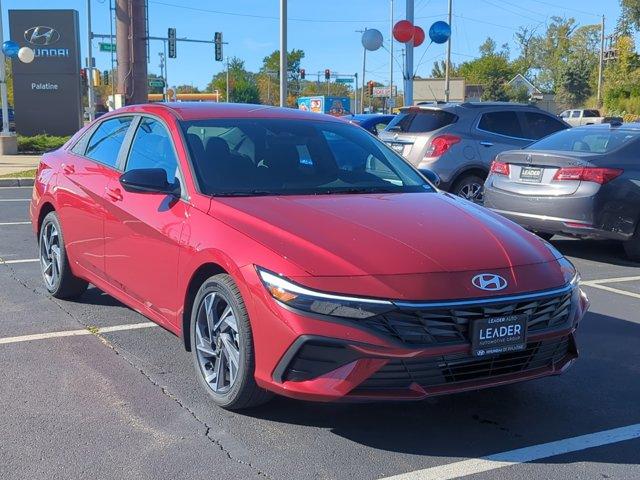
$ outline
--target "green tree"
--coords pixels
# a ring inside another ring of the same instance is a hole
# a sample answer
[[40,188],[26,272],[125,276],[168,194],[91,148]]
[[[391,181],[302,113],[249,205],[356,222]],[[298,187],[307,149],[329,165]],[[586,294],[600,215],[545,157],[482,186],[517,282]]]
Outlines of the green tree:
[[180,94],[185,93],[200,93],[200,90],[196,87],[192,85],[184,84],[182,85],[177,85],[175,89],[176,93]]
[[[260,94],[260,99],[265,103],[275,105],[279,104],[280,50],[276,50],[263,59],[263,64],[260,70],[259,77],[257,82]],[[299,49],[293,49],[287,53],[287,88],[288,92],[287,105],[292,107],[296,107],[296,97],[300,95],[301,89],[301,83],[300,74],[301,62],[305,55],[304,51]]]
[[[431,74],[431,78],[444,78],[446,71],[446,64],[444,60],[434,62]],[[459,77],[459,68],[452,62],[450,65],[450,77]]]
[[630,27],[633,26],[636,30],[640,29],[640,0],[620,0],[622,10],[621,15],[621,19],[618,24],[618,25],[622,27],[622,33],[630,34]]
[[[234,57],[229,60],[228,66],[229,72],[229,101],[237,103],[260,103],[260,95],[256,81],[256,75],[246,70],[244,65],[244,61],[236,57]],[[214,92],[217,90],[220,94],[220,98],[225,99],[227,96],[226,85],[227,87],[227,71],[225,70],[216,74],[208,84],[206,88],[206,92]]]

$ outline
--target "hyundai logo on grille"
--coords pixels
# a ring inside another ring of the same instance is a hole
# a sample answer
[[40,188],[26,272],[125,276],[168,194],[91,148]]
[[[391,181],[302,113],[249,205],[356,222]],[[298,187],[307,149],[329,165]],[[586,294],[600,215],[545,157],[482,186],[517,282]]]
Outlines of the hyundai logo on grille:
[[489,273],[484,273],[476,275],[472,279],[472,283],[476,288],[487,291],[497,291],[502,290],[507,287],[508,283],[504,278],[498,275]]
[[39,46],[44,46],[51,45],[59,41],[60,37],[60,33],[52,27],[44,26],[36,26],[30,28],[25,31],[24,36],[25,40],[31,44]]

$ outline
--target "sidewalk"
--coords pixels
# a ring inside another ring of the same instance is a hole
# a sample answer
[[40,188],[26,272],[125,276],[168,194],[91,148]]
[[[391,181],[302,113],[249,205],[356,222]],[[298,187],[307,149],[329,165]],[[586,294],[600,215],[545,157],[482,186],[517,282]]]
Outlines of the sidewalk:
[[36,168],[40,159],[40,155],[0,155],[0,176],[32,169]]

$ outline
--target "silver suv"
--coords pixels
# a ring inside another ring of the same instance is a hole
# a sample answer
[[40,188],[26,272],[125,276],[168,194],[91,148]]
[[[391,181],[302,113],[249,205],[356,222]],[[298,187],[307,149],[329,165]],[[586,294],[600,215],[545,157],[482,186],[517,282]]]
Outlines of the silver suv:
[[437,173],[441,180],[440,188],[477,202],[481,202],[484,181],[489,171],[490,165],[498,153],[507,150],[520,149],[532,142],[560,130],[566,129],[570,126],[556,117],[534,106],[504,102],[470,102],[458,104],[447,104],[423,105],[402,108],[400,112],[378,136],[419,169],[428,169]]

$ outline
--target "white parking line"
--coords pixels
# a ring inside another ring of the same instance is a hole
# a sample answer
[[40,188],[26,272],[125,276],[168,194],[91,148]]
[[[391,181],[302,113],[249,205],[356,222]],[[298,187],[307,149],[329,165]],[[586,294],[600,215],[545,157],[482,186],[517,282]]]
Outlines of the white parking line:
[[532,446],[513,450],[476,459],[471,459],[384,478],[383,480],[448,480],[485,472],[542,459],[624,441],[640,438],[640,423],[627,426],[603,431]]
[[26,199],[15,198],[13,199],[0,199],[0,202],[28,202],[31,200],[30,198]]
[[112,332],[148,328],[157,327],[158,325],[152,322],[140,322],[142,323],[129,324],[98,328],[91,331],[87,329],[62,331],[28,335],[9,337],[0,338],[0,345],[55,338],[88,335],[100,333],[108,333]]
[[640,299],[640,294],[619,289],[600,284],[587,284],[583,286],[585,286],[618,294],[634,298]]
[[623,277],[611,278],[591,280],[585,281],[581,281],[581,284],[584,285],[590,286],[607,283],[616,283],[640,280],[640,276],[631,276],[629,277]]
[[5,226],[24,225],[29,225],[32,223],[28,221],[23,221],[25,222],[0,222],[0,226]]
[[15,264],[28,263],[32,263],[39,262],[39,259],[35,258],[36,259],[26,259],[6,260],[0,258],[0,265],[5,264]]

